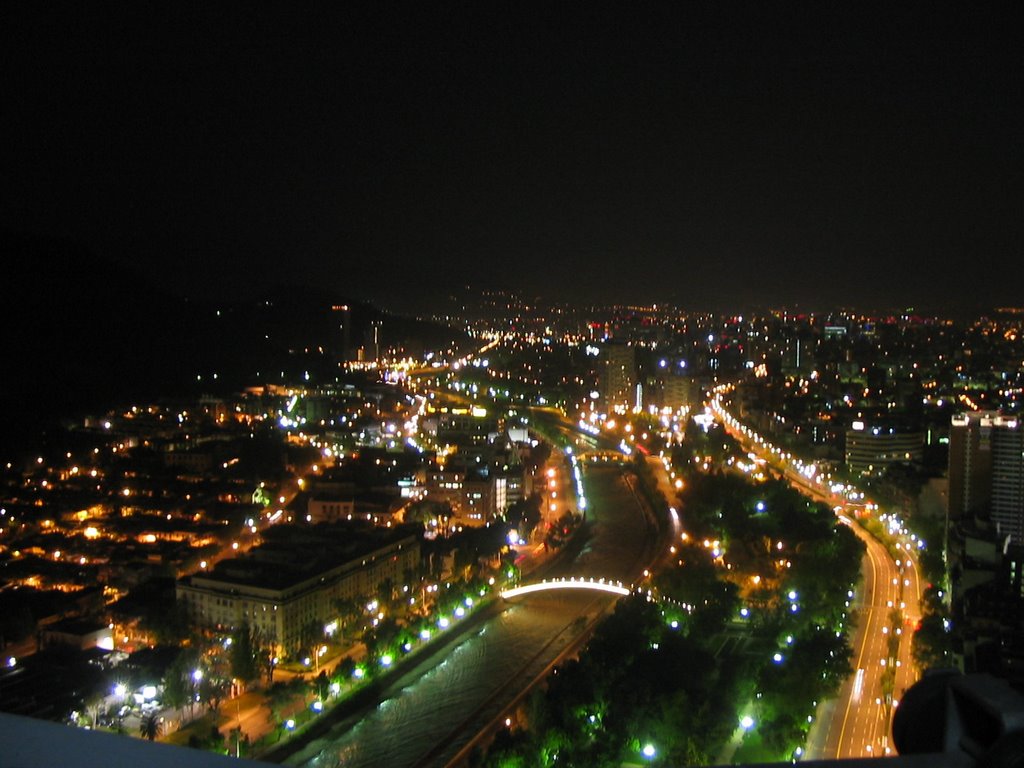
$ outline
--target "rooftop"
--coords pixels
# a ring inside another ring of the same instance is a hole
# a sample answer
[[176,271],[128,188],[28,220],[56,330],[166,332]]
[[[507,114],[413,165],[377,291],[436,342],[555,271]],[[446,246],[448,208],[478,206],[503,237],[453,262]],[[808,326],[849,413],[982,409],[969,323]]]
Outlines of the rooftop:
[[363,520],[355,520],[313,525],[278,525],[264,533],[265,543],[241,557],[220,561],[210,573],[194,574],[192,578],[212,579],[231,584],[281,589],[296,585],[325,571],[422,532],[422,526],[418,524],[405,524],[387,528],[377,527]]

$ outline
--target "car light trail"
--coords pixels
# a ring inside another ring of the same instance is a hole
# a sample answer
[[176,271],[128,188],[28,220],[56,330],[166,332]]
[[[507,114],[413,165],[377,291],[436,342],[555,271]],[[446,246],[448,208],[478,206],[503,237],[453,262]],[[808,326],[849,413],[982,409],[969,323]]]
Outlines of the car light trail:
[[855,702],[859,702],[862,694],[865,671],[864,669],[858,669],[856,673],[852,694],[852,700]]

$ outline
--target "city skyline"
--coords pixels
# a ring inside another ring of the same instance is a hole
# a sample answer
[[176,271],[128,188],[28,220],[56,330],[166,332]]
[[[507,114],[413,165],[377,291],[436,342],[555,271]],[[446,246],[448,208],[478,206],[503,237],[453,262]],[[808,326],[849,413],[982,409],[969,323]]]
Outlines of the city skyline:
[[[181,352],[143,364],[137,345],[157,352],[161,330],[126,302],[118,322],[137,317],[122,349],[111,340],[111,328],[87,323],[80,361],[57,352],[54,371],[8,407],[42,430],[44,412],[59,411],[37,443],[9,439],[15,452],[0,454],[0,728],[15,728],[10,712],[99,731],[292,764],[459,765],[486,747],[485,765],[552,761],[552,749],[613,766],[632,760],[715,765],[906,754],[894,713],[913,710],[911,688],[925,670],[953,665],[1019,685],[1013,638],[1022,600],[1019,413],[1024,387],[1021,312],[1003,312],[964,323],[906,314],[877,318],[858,313],[725,315],[639,307],[583,310],[525,304],[495,293],[449,323],[400,324],[358,306],[308,307],[302,297],[191,310],[201,322],[179,325]],[[978,450],[960,451],[962,414],[971,412],[982,430],[1001,424],[987,475]],[[150,314],[188,314],[143,294],[137,298]],[[69,399],[88,380],[95,398],[83,412]],[[144,364],[153,384],[140,388]]]
[[[416,4],[81,6],[18,5],[0,12],[7,89],[0,236],[7,277],[0,291],[0,712],[0,752],[28,765],[118,758],[187,765],[242,758],[302,766],[755,765],[936,753],[993,764],[1018,745],[1011,708],[1024,705],[1024,231],[1022,8],[704,3]],[[958,701],[938,734],[937,684]]]
[[959,307],[979,301],[969,279],[995,304],[1014,304],[1022,276],[1020,57],[1012,38],[1020,10],[986,7],[937,14],[890,8],[874,14],[829,4],[805,9],[701,4],[665,10],[600,4],[581,7],[390,9],[364,6],[305,16],[258,7],[241,16],[210,8],[98,11],[25,8],[7,12],[5,47],[13,63],[12,140],[5,143],[7,201],[0,226],[80,242],[102,257],[134,266],[182,294],[251,296],[280,283],[320,286],[397,306],[466,282],[538,291],[557,283],[559,298],[575,301],[674,302],[698,308],[727,308],[730,304]]

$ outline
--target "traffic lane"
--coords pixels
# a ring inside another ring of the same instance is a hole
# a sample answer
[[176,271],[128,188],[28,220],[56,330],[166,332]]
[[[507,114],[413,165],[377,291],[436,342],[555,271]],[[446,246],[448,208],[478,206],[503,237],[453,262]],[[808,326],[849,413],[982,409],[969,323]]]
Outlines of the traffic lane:
[[[881,629],[888,626],[891,609],[909,603],[902,595],[902,580],[898,568],[883,546],[854,523],[855,532],[867,546],[867,551],[877,569],[870,601],[863,610],[864,615],[859,622],[861,660],[854,672],[855,678],[860,675],[860,702],[856,707],[851,700],[853,685],[844,685],[840,696],[846,699],[846,707],[836,708],[834,716],[843,713],[837,738],[834,725],[829,727],[825,757],[838,756],[869,756],[882,754],[888,741],[889,719],[885,709],[882,682],[883,660],[888,663],[888,641]],[[724,420],[727,431],[739,440],[742,445],[760,455],[794,487],[811,498],[832,505],[834,496],[787,465],[777,466],[771,453],[767,455],[742,432]],[[906,675],[902,679],[912,681],[913,675],[909,663],[903,663],[909,656],[909,641],[904,637],[901,641],[898,657],[901,663],[898,668],[907,667]],[[900,582],[896,585],[892,584],[894,576]],[[917,566],[910,557],[911,569]]]
[[884,547],[872,539],[867,543],[873,560],[878,566],[875,598],[871,603],[865,627],[867,634],[866,652],[867,666],[863,668],[864,688],[860,704],[855,708],[852,721],[849,726],[851,737],[847,743],[839,745],[843,756],[881,756],[888,745],[890,716],[883,687],[883,678],[888,660],[890,614],[900,603],[900,591],[898,580],[893,577],[899,572]]
[[871,643],[875,621],[875,597],[878,591],[879,575],[879,565],[872,551],[868,548],[862,558],[861,572],[865,575],[865,582],[858,597],[858,619],[852,646],[855,650],[854,661],[854,674],[841,688],[841,700],[845,703],[836,711],[843,713],[837,728],[835,723],[831,726],[826,744],[826,758],[845,756],[844,750],[848,745],[846,733],[863,727],[861,704],[871,693],[864,690],[871,685],[864,666],[871,657]]
[[885,712],[882,679],[883,668],[880,663],[888,654],[888,639],[883,629],[887,627],[892,606],[899,604],[898,586],[892,583],[897,569],[884,547],[854,523],[850,525],[866,545],[865,560],[861,565],[865,580],[858,598],[858,627],[854,636],[855,659],[854,676],[841,690],[841,699],[846,699],[841,724],[837,732],[833,725],[829,728],[825,751],[827,757],[869,756],[883,750],[888,738],[888,719]]

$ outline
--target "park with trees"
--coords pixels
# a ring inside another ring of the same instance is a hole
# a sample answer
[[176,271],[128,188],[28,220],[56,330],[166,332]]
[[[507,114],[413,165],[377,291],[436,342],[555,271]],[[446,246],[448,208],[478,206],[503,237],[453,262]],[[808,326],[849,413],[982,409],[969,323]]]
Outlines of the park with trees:
[[[736,447],[721,430],[698,430],[674,453],[669,468],[683,483],[676,500],[684,530],[672,544],[672,562],[649,577],[640,596],[622,598],[612,615],[600,625],[578,657],[561,665],[518,711],[514,726],[500,732],[486,753],[476,755],[478,764],[487,766],[554,765],[604,766],[624,763],[687,764],[788,761],[799,755],[819,701],[833,695],[851,672],[849,632],[854,620],[850,606],[857,584],[864,545],[825,505],[812,502],[779,480],[755,481],[728,466]],[[639,459],[630,468],[644,498],[666,518],[669,503],[657,488],[649,464]]]

